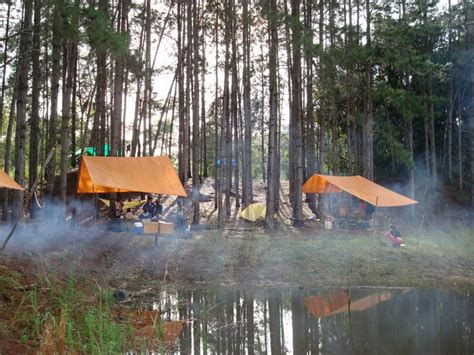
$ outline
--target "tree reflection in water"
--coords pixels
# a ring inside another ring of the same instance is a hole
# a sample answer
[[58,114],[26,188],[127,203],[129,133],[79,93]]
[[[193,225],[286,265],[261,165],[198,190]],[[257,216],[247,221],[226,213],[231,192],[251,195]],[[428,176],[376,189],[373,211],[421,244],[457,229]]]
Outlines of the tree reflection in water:
[[259,289],[255,290],[209,289],[164,292],[154,306],[163,316],[170,320],[187,319],[187,325],[173,348],[174,353],[191,354],[217,353],[222,354],[278,354],[291,353],[295,354],[342,353],[427,353],[472,354],[474,350],[474,301],[468,293],[445,292],[438,290],[350,290],[340,290],[336,292],[293,289]]

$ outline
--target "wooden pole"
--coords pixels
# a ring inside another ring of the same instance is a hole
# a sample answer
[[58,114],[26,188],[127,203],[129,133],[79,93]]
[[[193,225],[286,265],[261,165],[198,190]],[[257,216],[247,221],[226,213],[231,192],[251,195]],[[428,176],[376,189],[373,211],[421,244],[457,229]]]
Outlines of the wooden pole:
[[373,233],[375,234],[376,218],[377,209],[378,203],[378,195],[376,198],[376,202],[375,207],[373,219]]

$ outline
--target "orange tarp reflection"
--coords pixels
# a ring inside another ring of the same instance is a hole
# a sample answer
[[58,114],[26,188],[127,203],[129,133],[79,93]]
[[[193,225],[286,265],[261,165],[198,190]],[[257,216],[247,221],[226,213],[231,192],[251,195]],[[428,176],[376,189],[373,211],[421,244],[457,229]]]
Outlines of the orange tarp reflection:
[[324,296],[312,296],[304,298],[304,304],[314,317],[318,318],[322,318],[327,316],[331,314],[336,310],[348,304],[349,300],[349,295],[345,292],[339,292]]
[[170,159],[166,156],[148,157],[102,157],[82,156],[81,164],[79,174],[77,192],[82,193],[136,192],[140,192],[162,194],[180,196],[186,196],[186,192],[178,177]]
[[[313,296],[304,298],[304,303],[306,307],[315,318],[322,318],[342,313],[349,313],[349,295],[345,292],[339,292],[323,296]],[[350,312],[364,311],[375,306],[380,303],[391,299],[393,296],[392,292],[385,291],[381,292],[375,293],[357,300],[352,300],[350,304]],[[402,293],[408,292],[410,290],[403,290]]]
[[303,193],[316,193],[320,194],[329,193],[338,193],[344,191],[375,206],[382,207],[396,207],[417,204],[418,202],[388,189],[369,180],[361,176],[332,176],[315,174],[306,181],[302,188]]
[[8,188],[10,189],[23,190],[25,189],[21,186],[15,181],[7,174],[3,171],[0,171],[0,187]]
[[[360,311],[364,311],[368,309],[373,307],[379,303],[386,301],[392,298],[392,294],[386,291],[385,292],[381,292],[369,295],[358,300],[352,301],[350,305],[350,311],[353,312]],[[331,315],[348,312],[349,310],[348,304],[330,313]]]

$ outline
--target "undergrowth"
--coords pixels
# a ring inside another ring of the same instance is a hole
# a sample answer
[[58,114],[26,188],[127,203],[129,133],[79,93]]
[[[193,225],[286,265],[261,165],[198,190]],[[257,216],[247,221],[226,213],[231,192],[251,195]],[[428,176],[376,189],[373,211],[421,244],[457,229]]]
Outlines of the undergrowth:
[[114,353],[126,351],[133,336],[133,330],[129,325],[120,323],[113,312],[113,297],[110,291],[103,289],[87,280],[69,275],[66,281],[56,278],[46,280],[39,280],[31,289],[23,290],[14,275],[0,275],[0,298],[2,302],[0,321],[0,335],[13,337],[30,349],[37,349],[42,353],[84,352],[89,353]]

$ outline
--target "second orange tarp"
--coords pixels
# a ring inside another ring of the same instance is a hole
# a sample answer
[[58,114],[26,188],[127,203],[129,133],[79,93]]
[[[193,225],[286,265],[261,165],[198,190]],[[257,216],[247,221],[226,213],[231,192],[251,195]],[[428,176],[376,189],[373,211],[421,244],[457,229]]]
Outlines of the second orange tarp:
[[388,189],[369,180],[361,176],[332,176],[316,174],[308,179],[303,186],[302,191],[305,193],[338,193],[344,191],[354,196],[375,206],[382,207],[396,207],[417,204],[418,202]]

